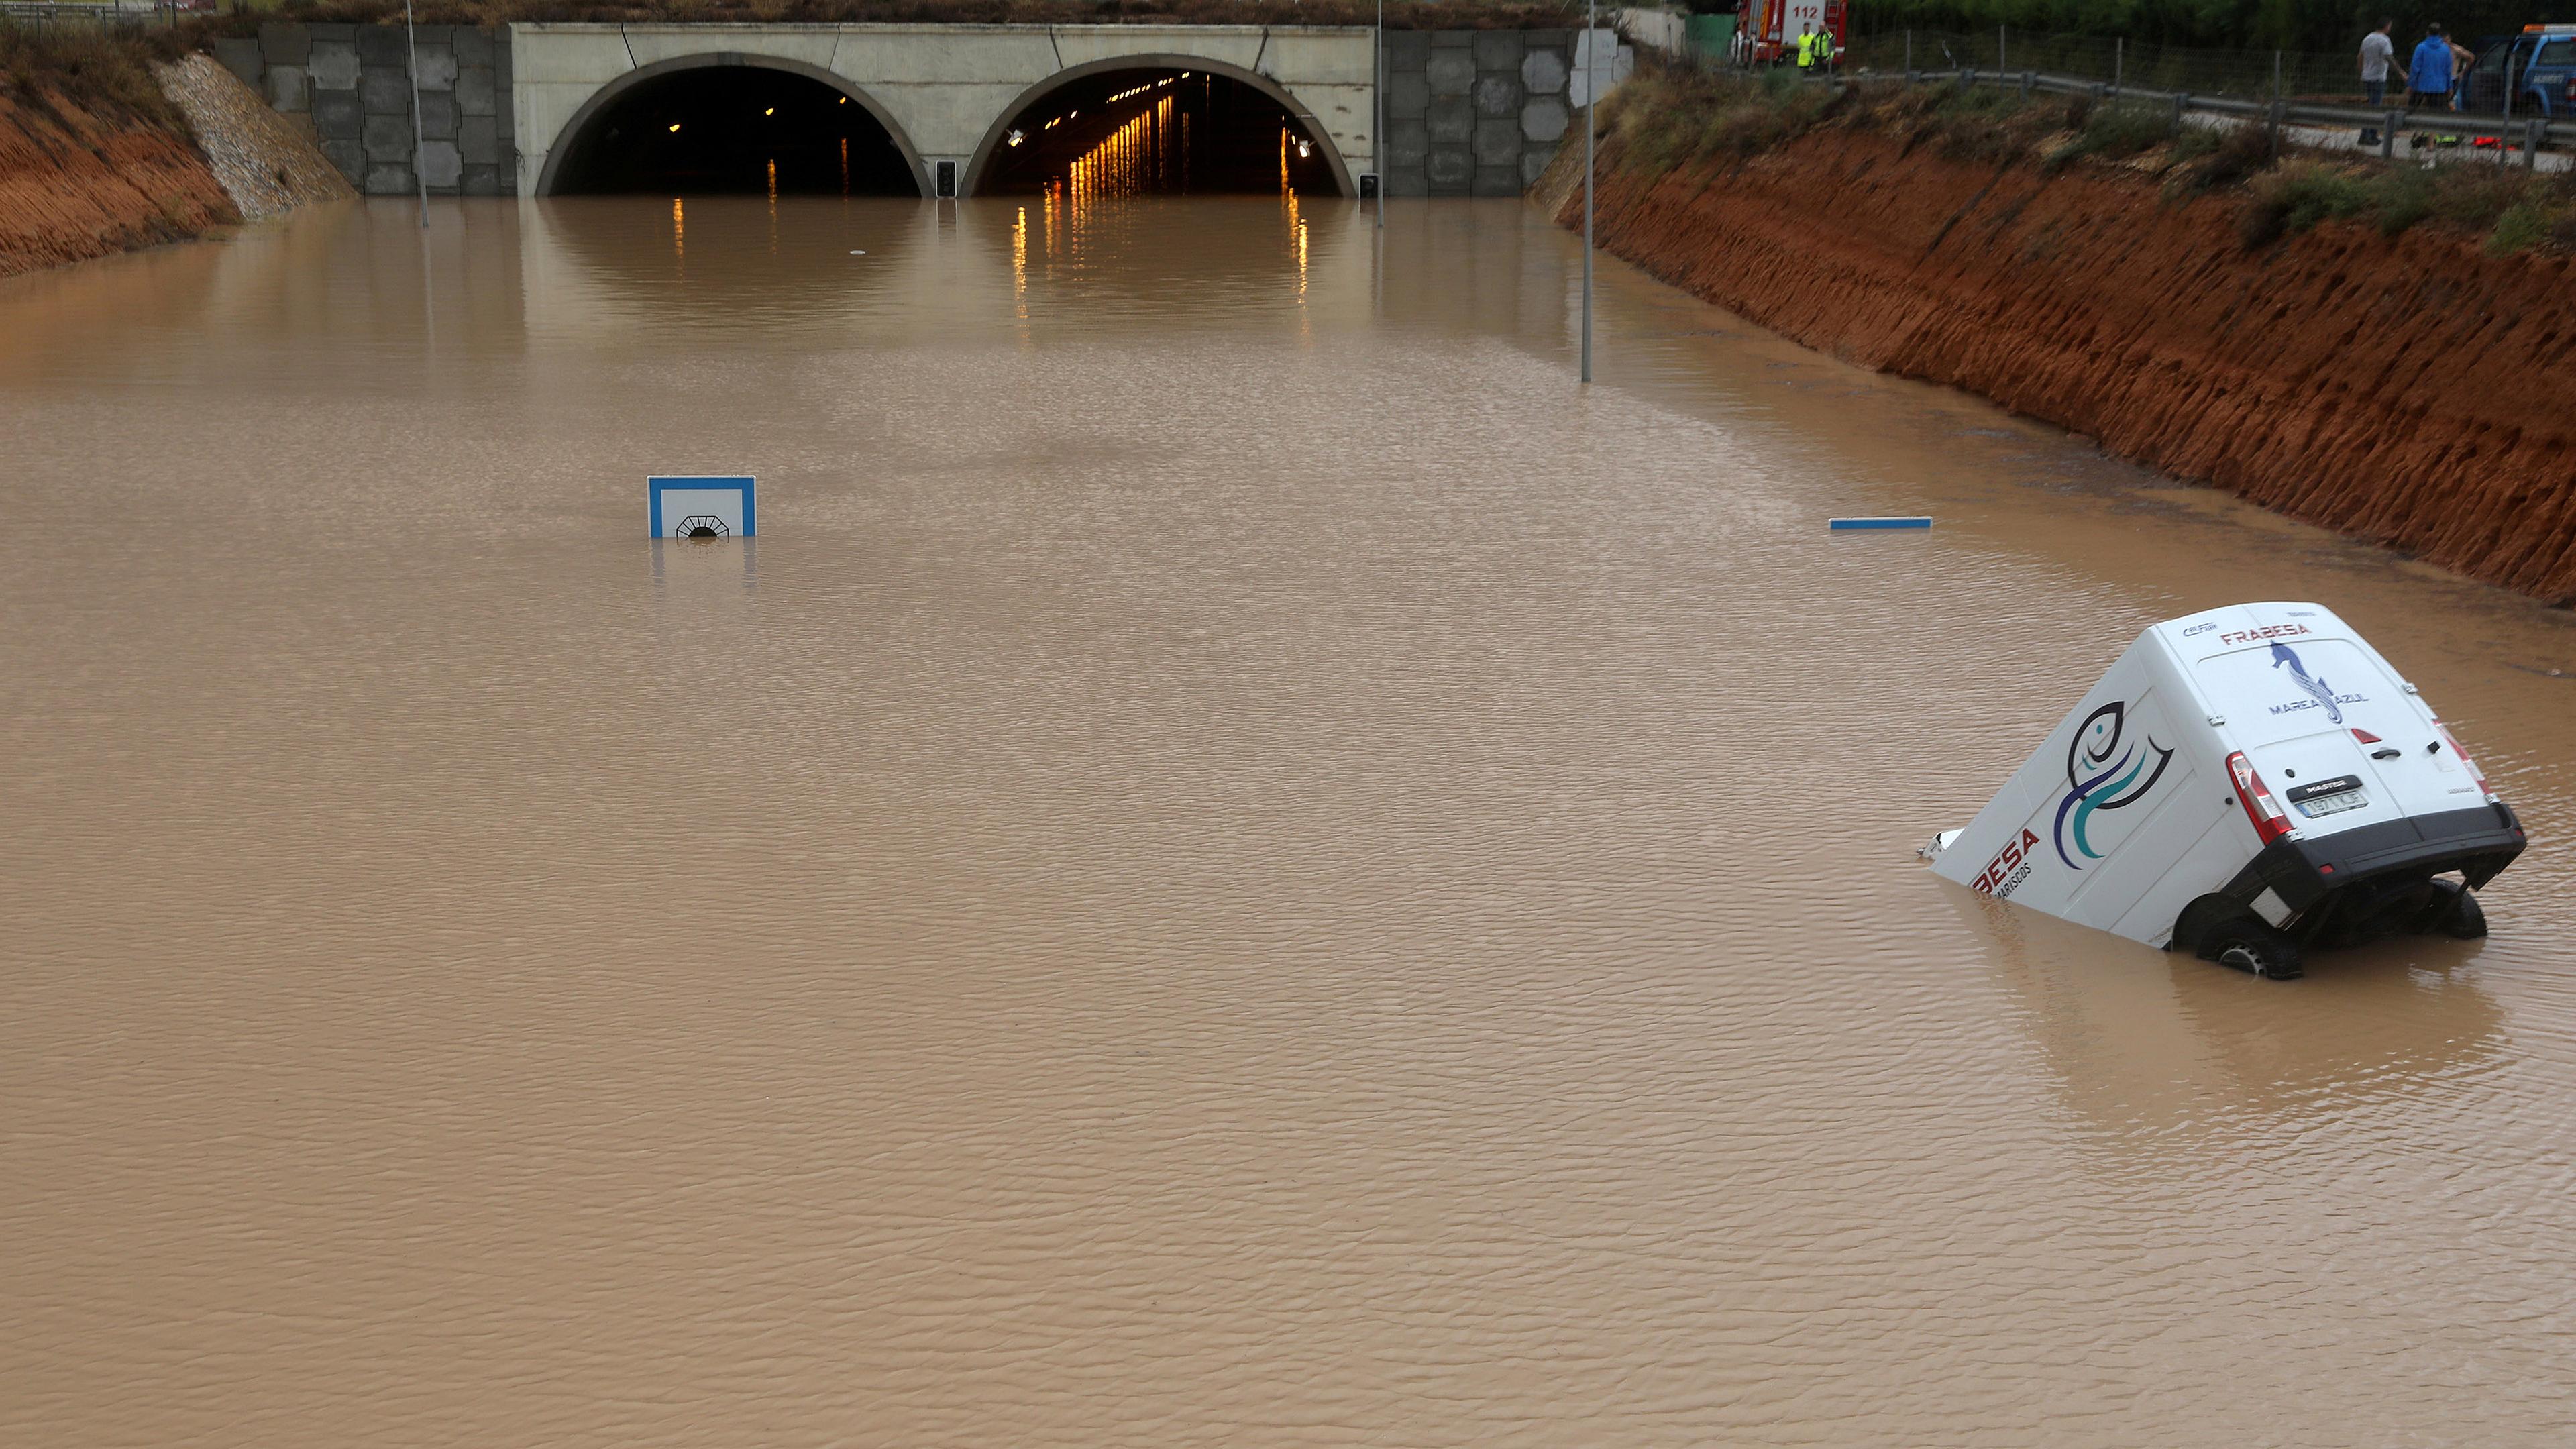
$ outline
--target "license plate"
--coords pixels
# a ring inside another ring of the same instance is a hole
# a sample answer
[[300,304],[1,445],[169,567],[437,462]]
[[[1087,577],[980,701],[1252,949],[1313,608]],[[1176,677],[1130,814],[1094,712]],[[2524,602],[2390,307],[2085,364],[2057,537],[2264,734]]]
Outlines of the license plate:
[[2296,806],[2304,815],[2313,818],[2363,807],[2368,803],[2366,793],[2357,789],[2295,802]]

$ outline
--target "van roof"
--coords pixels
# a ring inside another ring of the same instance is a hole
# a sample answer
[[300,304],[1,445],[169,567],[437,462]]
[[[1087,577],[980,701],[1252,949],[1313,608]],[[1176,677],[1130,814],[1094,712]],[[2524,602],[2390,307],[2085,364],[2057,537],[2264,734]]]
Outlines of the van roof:
[[2353,630],[2323,604],[2299,601],[2268,601],[2222,606],[2154,624],[2148,632],[2160,635],[2180,654],[2195,658],[2284,638],[2307,636],[2353,637]]

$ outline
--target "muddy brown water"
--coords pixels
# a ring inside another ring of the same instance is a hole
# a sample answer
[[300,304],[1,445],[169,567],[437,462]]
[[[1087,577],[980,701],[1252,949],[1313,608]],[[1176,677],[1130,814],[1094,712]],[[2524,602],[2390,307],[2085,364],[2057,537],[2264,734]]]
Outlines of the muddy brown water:
[[[2575,630],[2567,617],[2152,477],[1964,397],[1848,369],[1605,263],[1600,385],[1575,387],[1573,244],[1515,203],[1399,204],[1382,241],[1348,203],[779,203],[442,206],[425,239],[403,203],[343,204],[236,237],[0,283],[0,612],[0,1441],[27,1445],[2562,1444],[2576,1420]],[[2388,942],[2273,985],[1977,900],[1928,876],[1913,848],[1962,822],[2147,621],[2246,598],[2326,601],[2416,678],[2532,824],[2535,847],[2486,894],[2492,940]],[[640,480],[652,470],[749,470],[763,485],[758,541],[651,545]],[[1828,514],[1923,510],[1929,536],[1828,537]]]

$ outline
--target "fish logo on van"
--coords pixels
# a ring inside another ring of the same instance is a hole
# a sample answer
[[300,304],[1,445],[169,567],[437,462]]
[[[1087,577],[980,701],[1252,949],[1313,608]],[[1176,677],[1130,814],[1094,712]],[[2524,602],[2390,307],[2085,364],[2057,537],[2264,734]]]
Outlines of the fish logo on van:
[[2084,870],[2067,845],[2089,860],[2103,857],[2089,842],[2088,825],[2095,812],[2125,808],[2148,795],[2171,764],[2174,751],[2147,737],[2144,750],[2124,740],[2126,704],[2115,700],[2089,714],[2070,740],[2066,777],[2070,787],[2057,812],[2054,830],[2057,853],[2071,869]]
[[2330,721],[2338,725],[2345,723],[2339,702],[2360,702],[2364,696],[2356,695],[2337,696],[2326,681],[2310,675],[2296,653],[2287,646],[2276,641],[2270,645],[2273,669],[2287,666],[2300,688],[2315,701],[2314,706],[2300,705],[2277,707],[2271,712],[2278,714],[2292,708],[2321,707],[2327,711]]

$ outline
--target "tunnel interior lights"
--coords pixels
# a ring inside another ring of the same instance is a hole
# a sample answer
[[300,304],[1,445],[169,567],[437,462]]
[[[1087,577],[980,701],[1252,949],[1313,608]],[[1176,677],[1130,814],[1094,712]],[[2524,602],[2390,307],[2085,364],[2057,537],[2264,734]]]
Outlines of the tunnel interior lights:
[[1179,77],[1166,77],[1136,86],[1108,97],[1108,103],[1113,104],[1144,94],[1154,89],[1171,85]]
[[1013,147],[1021,145],[1026,138],[1024,132],[1014,128],[1009,133],[1006,139],[1006,144]]
[[775,106],[764,109],[763,115],[766,116],[775,116]]

